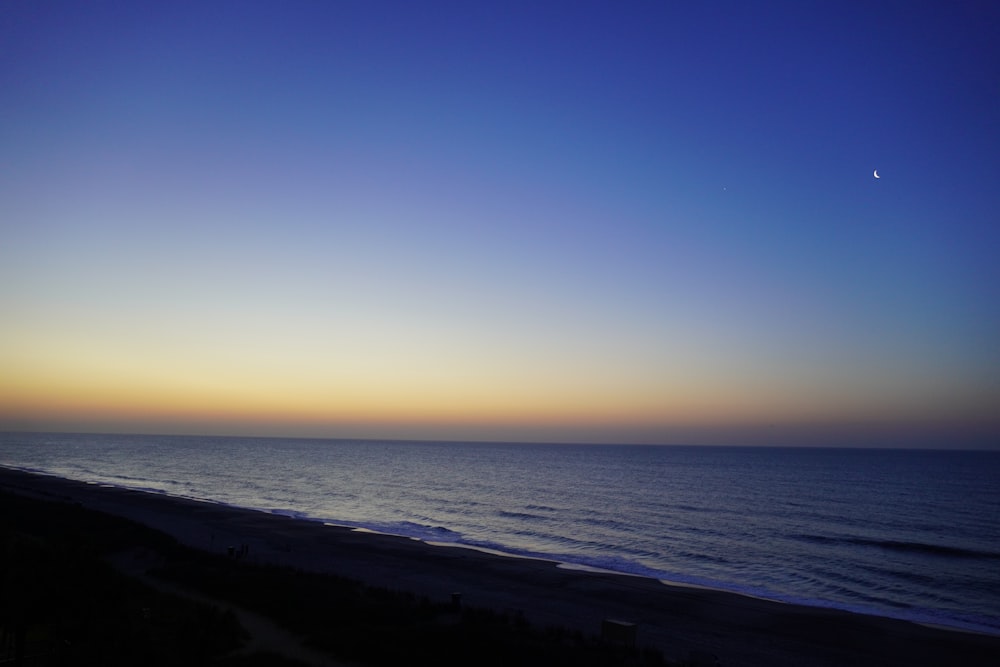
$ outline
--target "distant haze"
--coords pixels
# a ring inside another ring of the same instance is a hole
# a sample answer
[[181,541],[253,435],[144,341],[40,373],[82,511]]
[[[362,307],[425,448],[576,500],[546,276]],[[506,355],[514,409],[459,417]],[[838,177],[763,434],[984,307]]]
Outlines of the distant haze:
[[0,26],[0,429],[527,441],[880,446],[1000,447],[1000,129],[994,66],[1000,59],[1000,10],[987,6],[778,3],[471,3],[347,2],[11,3]]

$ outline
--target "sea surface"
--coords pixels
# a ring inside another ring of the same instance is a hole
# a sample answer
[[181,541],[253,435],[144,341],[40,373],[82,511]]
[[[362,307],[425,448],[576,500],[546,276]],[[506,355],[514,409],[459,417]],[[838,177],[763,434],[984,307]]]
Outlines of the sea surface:
[[732,591],[776,600],[830,607],[1000,634],[1000,452],[912,450],[562,445],[109,435],[0,433],[0,465],[402,535],[437,543],[450,543]]

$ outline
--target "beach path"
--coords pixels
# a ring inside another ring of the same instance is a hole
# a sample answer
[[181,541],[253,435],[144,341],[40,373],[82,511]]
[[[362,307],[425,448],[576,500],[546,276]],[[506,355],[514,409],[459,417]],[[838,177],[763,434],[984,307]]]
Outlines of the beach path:
[[119,571],[162,593],[178,596],[232,612],[249,635],[249,641],[236,653],[251,654],[259,652],[275,654],[314,667],[353,667],[350,663],[336,660],[321,652],[311,649],[303,644],[301,639],[277,625],[266,617],[223,600],[210,597],[149,575],[150,570],[161,566],[167,561],[159,554],[144,548],[136,548],[114,554],[108,558],[109,563]]

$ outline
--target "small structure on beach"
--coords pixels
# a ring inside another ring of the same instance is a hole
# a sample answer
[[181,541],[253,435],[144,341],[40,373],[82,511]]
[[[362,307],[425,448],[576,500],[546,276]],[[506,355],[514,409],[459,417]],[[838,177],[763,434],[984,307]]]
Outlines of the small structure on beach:
[[628,622],[614,619],[604,619],[602,623],[601,636],[603,640],[612,644],[626,646],[632,648],[636,646],[637,631],[637,627],[635,623]]

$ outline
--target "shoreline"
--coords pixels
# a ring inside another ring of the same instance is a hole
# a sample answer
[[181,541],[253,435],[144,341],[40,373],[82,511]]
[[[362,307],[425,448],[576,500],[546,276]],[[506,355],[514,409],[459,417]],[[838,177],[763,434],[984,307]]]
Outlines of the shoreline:
[[875,608],[853,608],[845,604],[832,601],[791,597],[784,598],[777,594],[771,595],[766,591],[745,590],[736,585],[701,583],[663,578],[655,573],[646,573],[619,571],[587,564],[565,561],[542,554],[509,552],[500,548],[483,546],[456,541],[442,541],[431,538],[390,532],[361,525],[347,524],[325,518],[315,517],[290,509],[272,509],[234,505],[209,498],[173,495],[164,490],[145,487],[130,487],[109,482],[76,480],[45,471],[26,469],[0,464],[0,471],[6,470],[62,480],[97,487],[144,494],[187,502],[202,503],[241,512],[251,512],[372,535],[411,540],[432,547],[448,547],[467,550],[497,557],[543,562],[565,570],[625,577],[632,577],[657,581],[663,586],[706,591],[749,598],[769,603],[833,611],[911,623],[921,626],[941,630],[1000,638],[1000,630],[971,622],[954,621],[950,624],[947,620],[916,614],[895,613]]
[[658,648],[671,660],[683,659],[693,652],[716,654],[722,665],[875,665],[1000,664],[1000,636],[822,607],[812,607],[634,575],[561,567],[558,562],[489,552],[473,548],[445,549],[425,541],[260,511],[101,484],[83,482],[0,466],[0,490],[83,506],[133,520],[170,535],[185,545],[223,554],[229,546],[247,545],[250,562],[275,564],[351,578],[370,585],[424,595],[433,600],[445,600],[457,592],[468,605],[516,612],[540,627],[560,626],[598,635],[603,620],[611,618],[637,624],[638,645]]

